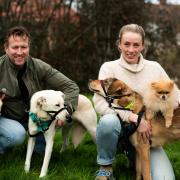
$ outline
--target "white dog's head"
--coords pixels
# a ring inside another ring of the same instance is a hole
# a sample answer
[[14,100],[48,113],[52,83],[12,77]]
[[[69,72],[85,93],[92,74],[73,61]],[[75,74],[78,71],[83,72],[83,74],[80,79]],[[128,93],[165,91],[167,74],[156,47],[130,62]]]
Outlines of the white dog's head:
[[66,108],[65,109],[64,101],[65,95],[61,91],[47,90],[37,91],[33,96],[32,95],[30,107],[30,111],[36,114],[37,114],[38,117],[45,120],[49,120],[53,117],[54,119],[61,120],[63,123],[64,124],[67,118],[68,115],[69,117],[69,114]]

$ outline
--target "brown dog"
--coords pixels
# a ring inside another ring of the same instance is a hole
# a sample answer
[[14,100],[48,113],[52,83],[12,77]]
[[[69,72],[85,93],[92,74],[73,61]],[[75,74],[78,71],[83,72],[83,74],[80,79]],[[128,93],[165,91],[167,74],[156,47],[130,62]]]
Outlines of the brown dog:
[[[166,143],[174,141],[180,139],[180,108],[177,108],[174,113],[172,124],[169,128],[165,128],[165,121],[163,117],[161,116],[156,117],[151,120],[152,131],[151,144],[147,143],[143,143],[143,141],[138,139],[138,134],[136,131],[131,137],[130,135],[130,140],[136,150],[136,180],[140,180],[142,176],[144,180],[151,180],[150,161],[150,147],[155,147],[164,145]],[[123,82],[114,78],[109,78],[102,81],[103,80],[91,80],[89,83],[89,89],[95,93],[99,94],[99,95],[104,97],[108,96],[115,97],[114,101],[113,99],[113,104],[118,105],[122,107],[127,107],[131,109],[135,113],[137,113],[142,109],[143,105],[143,101],[141,96],[137,93],[133,91]],[[122,96],[118,99],[115,99],[119,96]]]

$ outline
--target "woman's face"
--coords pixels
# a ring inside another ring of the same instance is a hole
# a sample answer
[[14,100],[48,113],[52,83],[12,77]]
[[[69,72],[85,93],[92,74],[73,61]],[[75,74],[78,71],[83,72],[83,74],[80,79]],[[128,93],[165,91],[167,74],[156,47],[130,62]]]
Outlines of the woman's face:
[[142,36],[138,33],[132,32],[126,31],[128,32],[124,32],[121,38],[121,41],[120,41],[118,46],[121,51],[121,53],[123,57],[127,62],[127,63],[132,64],[137,64],[139,59],[140,54],[144,48],[144,46],[142,40]]

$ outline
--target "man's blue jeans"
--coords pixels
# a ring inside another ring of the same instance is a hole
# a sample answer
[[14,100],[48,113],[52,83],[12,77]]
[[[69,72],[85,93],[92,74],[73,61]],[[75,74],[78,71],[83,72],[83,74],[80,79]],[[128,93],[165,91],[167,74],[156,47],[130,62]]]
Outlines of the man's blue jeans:
[[[1,116],[0,119],[0,154],[2,154],[7,150],[15,146],[22,144],[24,142],[27,132],[26,134],[27,123],[22,124],[15,120],[10,119],[6,118],[5,118]],[[38,136],[36,139],[35,152],[39,153],[43,153],[45,149],[45,140],[43,134],[42,136]]]
[[[108,114],[101,117],[99,123],[97,127],[96,137],[97,145],[97,163],[100,165],[108,165],[112,164],[116,154],[118,138],[121,131],[121,125],[119,120],[117,116],[112,114]],[[173,169],[171,164],[167,156],[162,147],[157,147],[159,148],[152,148],[150,152],[151,164],[151,168],[152,180],[174,180],[175,178]]]
[[2,117],[0,117],[0,153],[2,154],[8,149],[14,146],[22,144],[24,141],[26,136],[26,132],[23,126],[18,122],[14,120],[9,119]]

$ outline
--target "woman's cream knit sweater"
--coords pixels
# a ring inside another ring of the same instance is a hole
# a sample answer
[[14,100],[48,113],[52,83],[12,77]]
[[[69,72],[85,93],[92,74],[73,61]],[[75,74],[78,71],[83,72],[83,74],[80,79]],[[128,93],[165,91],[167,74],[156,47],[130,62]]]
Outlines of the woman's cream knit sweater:
[[[160,65],[160,64],[154,61],[145,60],[141,54],[140,59],[140,60],[138,64],[129,64],[123,59],[122,54],[120,58],[120,59],[108,62],[106,62],[101,66],[98,79],[103,80],[107,78],[115,78],[119,79],[123,81],[135,91],[139,93],[142,97],[145,93],[146,89],[151,82],[166,78],[169,78],[165,71],[164,70]],[[96,111],[101,115],[103,115],[111,113],[118,113],[124,122],[125,121],[129,121],[129,116],[131,112],[122,110],[116,110],[116,112],[112,109],[108,107],[108,104],[104,98],[96,94],[95,94],[93,98],[93,100],[95,107]]]

